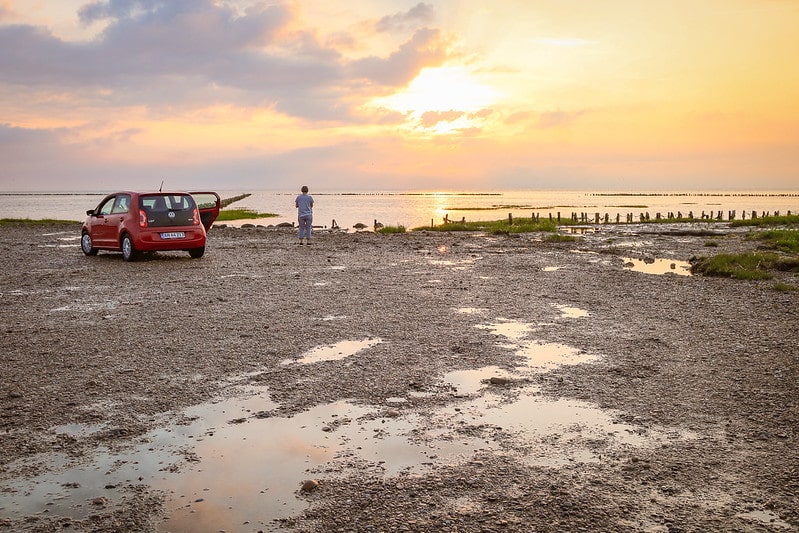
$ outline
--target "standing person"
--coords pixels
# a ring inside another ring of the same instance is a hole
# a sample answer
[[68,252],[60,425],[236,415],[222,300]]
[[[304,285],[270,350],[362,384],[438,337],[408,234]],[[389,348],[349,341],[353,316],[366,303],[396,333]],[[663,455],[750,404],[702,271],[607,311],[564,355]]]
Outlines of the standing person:
[[295,204],[298,210],[299,234],[299,244],[303,245],[303,237],[308,245],[310,245],[311,231],[312,226],[314,201],[312,196],[308,194],[308,187],[304,185],[301,189],[301,194],[296,197]]

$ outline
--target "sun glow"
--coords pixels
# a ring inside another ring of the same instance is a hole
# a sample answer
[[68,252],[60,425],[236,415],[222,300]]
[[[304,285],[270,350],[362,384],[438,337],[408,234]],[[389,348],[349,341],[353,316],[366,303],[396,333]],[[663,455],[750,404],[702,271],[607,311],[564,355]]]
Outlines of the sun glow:
[[481,83],[464,67],[440,67],[423,69],[417,77],[402,91],[373,101],[372,106],[400,112],[407,116],[409,125],[412,129],[434,134],[450,134],[481,127],[490,112],[490,107],[502,97],[498,91]]

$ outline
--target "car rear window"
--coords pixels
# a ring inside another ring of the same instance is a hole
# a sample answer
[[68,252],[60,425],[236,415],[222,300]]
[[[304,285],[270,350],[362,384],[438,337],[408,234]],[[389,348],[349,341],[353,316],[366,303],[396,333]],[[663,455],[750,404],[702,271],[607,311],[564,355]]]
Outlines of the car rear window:
[[195,203],[192,197],[187,194],[159,194],[157,195],[148,195],[140,197],[140,208],[146,213],[148,226],[153,227],[184,226],[193,225]]

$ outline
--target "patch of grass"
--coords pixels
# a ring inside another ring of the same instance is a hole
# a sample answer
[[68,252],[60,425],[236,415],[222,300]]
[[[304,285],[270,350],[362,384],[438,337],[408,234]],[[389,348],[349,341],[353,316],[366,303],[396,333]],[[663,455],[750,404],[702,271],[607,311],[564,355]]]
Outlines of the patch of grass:
[[521,233],[532,232],[557,232],[557,225],[554,221],[546,220],[535,221],[531,218],[515,218],[513,224],[509,224],[507,219],[494,221],[456,222],[431,227],[427,226],[416,228],[413,230],[422,230],[446,232],[453,231],[478,231],[499,234]]
[[748,226],[755,227],[784,225],[799,225],[799,215],[782,215],[780,216],[770,216],[753,219],[743,220],[735,220],[730,223],[731,227],[743,227]]
[[552,243],[569,242],[573,242],[577,238],[571,235],[567,235],[556,233],[547,236],[544,240],[546,242]]
[[267,213],[260,213],[254,210],[247,208],[241,208],[239,209],[233,209],[221,210],[216,221],[230,221],[244,219],[269,218],[278,216],[277,214]]
[[721,254],[707,258],[702,258],[690,268],[692,272],[708,276],[727,277],[746,280],[771,279],[773,275],[768,271],[775,270],[797,272],[799,268],[799,258],[793,257],[787,257],[774,253],[750,252],[738,254]]
[[387,234],[406,233],[406,227],[401,225],[396,226],[385,226],[377,229],[375,233],[383,234]]
[[40,225],[67,224],[80,224],[80,222],[71,220],[51,219],[7,218],[2,218],[0,221],[0,225],[29,225],[33,226]]
[[762,241],[771,247],[784,252],[793,253],[799,253],[799,230],[788,229],[780,230],[775,229],[756,233],[751,237]]
[[789,284],[780,282],[778,282],[773,285],[772,289],[779,292],[799,292],[799,286]]
[[715,241],[708,241],[704,243],[705,248],[706,247],[718,247],[719,245],[719,243]]

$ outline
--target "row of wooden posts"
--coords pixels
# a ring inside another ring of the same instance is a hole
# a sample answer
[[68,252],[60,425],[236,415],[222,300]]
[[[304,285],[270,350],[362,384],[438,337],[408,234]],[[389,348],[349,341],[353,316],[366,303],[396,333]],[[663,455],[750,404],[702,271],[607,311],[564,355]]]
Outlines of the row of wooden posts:
[[[712,211],[708,213],[703,210],[700,216],[695,216],[694,211],[689,211],[686,216],[680,211],[667,213],[665,217],[659,212],[652,218],[649,212],[643,212],[638,215],[639,222],[647,222],[653,220],[691,220],[724,221],[724,212],[720,210],[716,212]],[[592,215],[584,212],[580,213],[572,212],[568,220],[574,223],[611,223],[611,217],[606,212],[603,217],[599,212]],[[751,219],[764,218],[772,215],[768,211],[759,212],[753,210],[749,215]],[[549,213],[549,220],[560,223],[564,220],[559,211],[556,215]],[[737,220],[737,210],[729,210],[727,214],[727,221]],[[634,223],[636,216],[632,213],[627,213],[625,223]],[[535,222],[540,222],[540,214],[534,212],[531,217]],[[621,214],[617,213],[615,217],[615,223],[621,223]],[[509,213],[508,218],[509,224],[513,226],[513,214]],[[742,211],[741,220],[747,220],[747,211]],[[780,211],[775,211],[772,216],[780,216]],[[791,211],[787,211],[787,215],[791,216]]]

